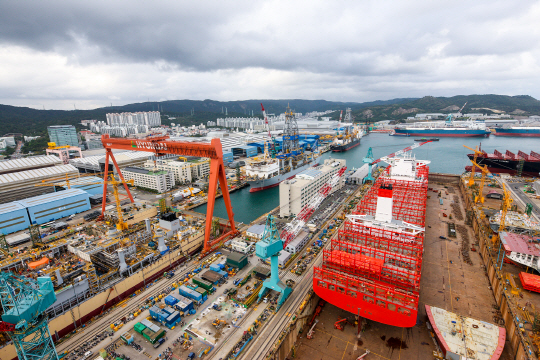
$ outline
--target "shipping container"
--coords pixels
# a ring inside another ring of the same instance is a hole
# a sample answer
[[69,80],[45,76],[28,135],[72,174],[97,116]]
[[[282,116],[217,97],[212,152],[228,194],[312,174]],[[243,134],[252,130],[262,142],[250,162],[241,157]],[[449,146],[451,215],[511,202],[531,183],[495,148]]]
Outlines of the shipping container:
[[228,278],[228,273],[222,270],[220,270],[216,272],[221,275],[225,278]]
[[179,300],[174,297],[175,296],[169,295],[164,299],[165,304],[172,306],[176,304]]
[[209,289],[210,291],[213,287],[212,283],[209,282],[202,279],[198,277],[193,277],[192,279],[193,283],[209,291]]
[[52,221],[78,213],[90,210],[89,194],[83,190],[77,189],[70,189],[62,191],[38,196],[18,201],[16,202],[27,209],[30,219],[31,224],[41,224]]

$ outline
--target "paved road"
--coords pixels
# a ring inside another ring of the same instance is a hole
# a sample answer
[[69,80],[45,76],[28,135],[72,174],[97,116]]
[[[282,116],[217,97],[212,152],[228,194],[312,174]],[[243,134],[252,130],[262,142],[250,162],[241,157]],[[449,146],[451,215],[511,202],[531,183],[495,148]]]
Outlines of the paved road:
[[536,205],[534,201],[527,196],[522,190],[525,185],[531,183],[520,182],[510,183],[503,179],[499,179],[504,182],[507,188],[511,192],[516,204],[517,199],[517,205],[521,206],[524,211],[527,203],[531,203],[533,207],[532,215],[536,218],[536,221],[540,221],[540,207]]

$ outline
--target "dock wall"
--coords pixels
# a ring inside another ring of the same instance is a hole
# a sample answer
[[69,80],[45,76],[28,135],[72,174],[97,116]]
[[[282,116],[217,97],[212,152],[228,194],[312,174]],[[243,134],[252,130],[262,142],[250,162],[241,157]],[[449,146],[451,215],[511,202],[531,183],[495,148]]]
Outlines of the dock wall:
[[489,279],[494,297],[502,315],[507,334],[506,333],[507,340],[511,346],[511,350],[515,360],[537,359],[529,345],[528,340],[520,330],[519,324],[517,320],[518,316],[518,311],[514,309],[506,290],[503,275],[498,269],[496,264],[497,260],[492,255],[492,247],[490,235],[491,232],[486,218],[482,216],[481,211],[477,210],[472,200],[472,195],[463,182],[459,180],[459,187],[465,201],[465,206],[470,223],[475,235],[479,242],[479,251]]

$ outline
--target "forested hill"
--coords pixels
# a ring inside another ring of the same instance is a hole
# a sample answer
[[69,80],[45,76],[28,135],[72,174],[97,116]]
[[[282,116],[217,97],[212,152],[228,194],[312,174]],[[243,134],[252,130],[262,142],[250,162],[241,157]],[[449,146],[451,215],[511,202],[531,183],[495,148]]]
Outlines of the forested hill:
[[[526,95],[516,96],[492,95],[460,95],[452,97],[444,97],[402,98],[383,101],[363,102],[336,102],[321,100],[286,99],[280,100],[252,100],[223,102],[210,100],[174,100],[159,102],[147,102],[87,110],[64,111],[60,110],[42,110],[4,105],[0,105],[0,136],[7,133],[22,133],[26,135],[41,133],[50,125],[72,124],[80,127],[80,120],[89,119],[105,120],[107,112],[120,112],[150,111],[159,109],[162,114],[177,118],[173,122],[183,125],[201,124],[225,115],[221,113],[227,109],[229,117],[250,115],[252,111],[254,115],[261,116],[260,102],[264,104],[267,113],[281,114],[289,104],[294,111],[303,113],[311,111],[344,110],[348,107],[352,108],[355,121],[374,121],[392,119],[401,120],[419,113],[445,113],[459,110],[467,102],[462,113],[505,113],[517,115],[540,115],[540,101]],[[163,124],[171,123],[164,118]]]
[[540,115],[540,101],[528,95],[513,96],[499,95],[461,95],[452,97],[437,97],[427,96],[422,98],[395,104],[370,106],[370,107],[353,111],[353,118],[357,121],[401,120],[419,113],[443,113],[456,112],[464,106],[462,113],[505,114],[509,114],[517,116]]

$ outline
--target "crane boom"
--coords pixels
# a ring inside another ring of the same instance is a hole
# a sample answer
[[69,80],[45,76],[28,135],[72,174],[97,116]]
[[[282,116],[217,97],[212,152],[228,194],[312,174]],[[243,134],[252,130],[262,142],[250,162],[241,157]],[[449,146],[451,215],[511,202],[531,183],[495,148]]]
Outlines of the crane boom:
[[433,142],[431,141],[424,141],[426,142],[416,143],[408,147],[391,154],[384,157],[378,159],[372,162],[371,165],[373,165],[381,161],[385,158],[391,158],[397,156],[412,150],[428,143]]
[[295,238],[314,212],[320,205],[331,191],[333,187],[335,187],[347,168],[343,166],[339,171],[332,176],[320,189],[318,193],[312,197],[310,201],[303,207],[294,220],[287,224],[281,235],[281,238],[284,243],[283,248],[284,248]]

